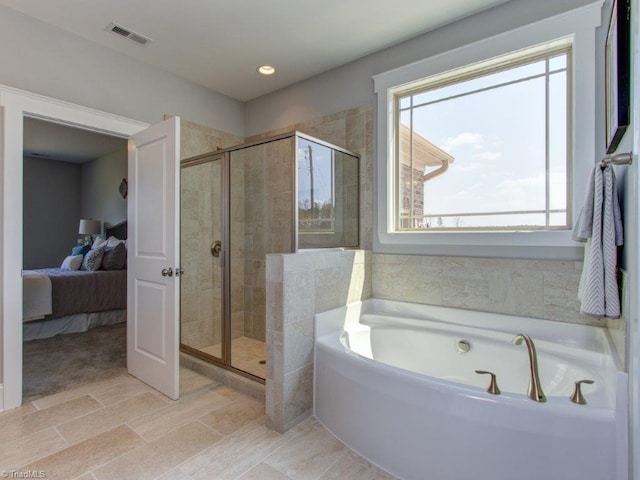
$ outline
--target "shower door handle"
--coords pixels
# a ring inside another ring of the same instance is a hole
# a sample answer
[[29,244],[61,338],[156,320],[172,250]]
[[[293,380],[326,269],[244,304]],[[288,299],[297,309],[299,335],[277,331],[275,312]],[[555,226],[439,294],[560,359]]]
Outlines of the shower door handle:
[[213,242],[210,247],[212,256],[217,257],[219,257],[222,248],[222,244],[220,240]]

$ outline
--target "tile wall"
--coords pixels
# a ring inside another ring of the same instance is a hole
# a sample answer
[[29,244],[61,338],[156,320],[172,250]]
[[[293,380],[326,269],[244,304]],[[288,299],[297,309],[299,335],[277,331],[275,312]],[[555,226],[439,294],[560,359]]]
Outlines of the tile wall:
[[349,150],[360,156],[360,247],[371,250],[373,237],[373,108],[369,105],[318,118],[247,138],[247,143],[296,130]]
[[583,262],[490,258],[373,254],[373,297],[382,298],[531,317],[575,323],[602,325],[600,321],[580,314],[577,293]]
[[221,214],[214,215],[213,206],[219,204],[218,200],[221,196],[220,181],[221,170],[219,165],[209,162],[181,169],[181,265],[185,272],[181,279],[181,343],[193,348],[202,349],[221,342],[222,322],[222,271],[218,259],[213,257],[210,252],[211,240],[221,234]]
[[283,255],[267,255],[267,363],[266,408],[269,426],[281,432],[287,430],[311,414],[313,403],[313,378],[314,314],[366,298],[371,297],[371,253],[361,250],[311,252]]

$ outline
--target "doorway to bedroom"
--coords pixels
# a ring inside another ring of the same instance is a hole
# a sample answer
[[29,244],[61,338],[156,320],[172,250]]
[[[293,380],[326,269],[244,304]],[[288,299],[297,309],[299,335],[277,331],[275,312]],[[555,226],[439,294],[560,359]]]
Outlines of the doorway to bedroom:
[[23,342],[23,398],[25,402],[88,382],[99,380],[126,372],[126,314],[127,162],[127,140],[108,135],[25,116],[23,127]]

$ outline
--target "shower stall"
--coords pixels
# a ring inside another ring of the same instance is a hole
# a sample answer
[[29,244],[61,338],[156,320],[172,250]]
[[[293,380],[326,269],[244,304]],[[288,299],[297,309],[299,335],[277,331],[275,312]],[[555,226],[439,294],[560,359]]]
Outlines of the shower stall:
[[301,249],[355,247],[359,246],[359,157],[354,153],[301,133],[293,132],[184,160],[181,165],[181,264],[184,270],[181,281],[181,351],[262,382],[266,371],[266,280],[265,275],[266,255],[272,253],[294,253]]

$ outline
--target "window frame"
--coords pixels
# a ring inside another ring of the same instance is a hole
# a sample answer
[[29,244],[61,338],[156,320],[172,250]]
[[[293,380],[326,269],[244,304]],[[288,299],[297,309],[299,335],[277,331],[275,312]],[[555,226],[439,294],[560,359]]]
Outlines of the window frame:
[[[572,132],[571,114],[573,107],[572,69],[573,41],[572,37],[566,37],[521,51],[512,52],[500,57],[484,61],[413,82],[408,85],[390,89],[388,94],[393,97],[393,123],[392,132],[394,145],[393,158],[395,173],[394,195],[395,205],[393,216],[395,232],[429,232],[440,231],[463,232],[473,231],[484,232],[504,231],[509,232],[519,230],[515,226],[465,227],[402,228],[402,197],[400,172],[401,168],[399,139],[400,133],[400,118],[403,111],[412,110],[424,105],[413,105],[413,100],[410,107],[401,108],[401,100],[423,93],[527,65],[543,60],[548,60],[559,55],[566,55],[566,98],[566,159],[565,163],[566,173],[566,225],[560,226],[549,225],[549,216],[552,211],[549,207],[549,112],[545,113],[545,174],[547,178],[545,186],[545,210],[546,226],[527,226],[520,231],[539,231],[566,230],[571,228],[573,217],[571,197],[572,193],[572,150],[571,146]],[[545,77],[548,85],[549,76],[556,72],[546,70],[544,74],[535,75]],[[498,88],[522,81],[518,79],[498,86]],[[476,216],[480,213],[460,212],[464,216]],[[500,215],[502,212],[487,212],[486,215]],[[413,219],[410,208],[409,220]],[[526,212],[511,212],[516,214]],[[409,202],[413,206],[413,199]],[[548,102],[548,91],[546,101]]]
[[602,2],[596,2],[522,27],[373,76],[376,98],[376,191],[374,219],[374,252],[436,255],[563,259],[578,260],[582,255],[582,247],[572,240],[570,230],[494,231],[396,231],[394,222],[396,171],[393,159],[394,141],[388,136],[394,121],[393,98],[392,91],[420,80],[511,53],[564,38],[571,38],[573,43],[571,74],[573,98],[569,121],[572,122],[572,136],[567,140],[573,162],[570,166],[573,176],[570,209],[577,214],[581,205],[590,171],[597,160],[596,155],[596,28],[600,26]]

